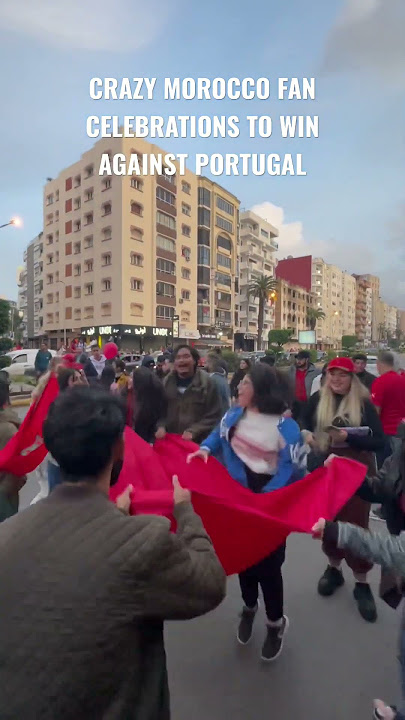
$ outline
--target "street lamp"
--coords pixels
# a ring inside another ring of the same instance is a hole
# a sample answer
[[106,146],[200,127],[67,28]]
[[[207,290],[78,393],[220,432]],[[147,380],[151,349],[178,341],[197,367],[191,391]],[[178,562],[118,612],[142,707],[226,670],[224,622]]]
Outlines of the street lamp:
[[14,217],[8,222],[1,225],[0,224],[0,229],[11,225],[17,227],[21,227],[22,225],[22,221],[20,218],[16,217]]

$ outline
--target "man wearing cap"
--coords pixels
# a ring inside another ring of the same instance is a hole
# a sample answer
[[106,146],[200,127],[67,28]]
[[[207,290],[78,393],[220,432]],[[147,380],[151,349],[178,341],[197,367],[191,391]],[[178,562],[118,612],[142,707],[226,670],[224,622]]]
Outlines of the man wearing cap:
[[367,362],[367,356],[363,353],[358,353],[353,356],[354,367],[354,371],[359,379],[366,388],[370,391],[373,383],[376,378],[374,375],[366,370]]
[[305,405],[311,395],[311,391],[313,380],[321,373],[310,360],[310,352],[301,349],[295,357],[295,364],[290,367],[289,376],[293,386],[295,401],[293,410],[295,419],[299,422],[302,418]]
[[142,360],[142,364],[141,362],[142,367],[146,367],[147,369],[154,370],[155,366],[155,362],[153,357],[150,355],[145,355]]

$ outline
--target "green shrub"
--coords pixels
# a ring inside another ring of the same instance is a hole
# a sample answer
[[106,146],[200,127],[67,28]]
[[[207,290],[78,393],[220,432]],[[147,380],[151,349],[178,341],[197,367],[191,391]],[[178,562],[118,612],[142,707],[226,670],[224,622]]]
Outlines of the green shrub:
[[13,346],[13,342],[10,338],[6,337],[0,337],[0,352],[6,352],[10,351]]
[[233,373],[238,369],[240,362],[240,357],[234,352],[230,350],[222,350],[222,357],[228,365],[229,371]]
[[8,367],[11,365],[11,358],[5,355],[1,356],[0,357],[0,369]]

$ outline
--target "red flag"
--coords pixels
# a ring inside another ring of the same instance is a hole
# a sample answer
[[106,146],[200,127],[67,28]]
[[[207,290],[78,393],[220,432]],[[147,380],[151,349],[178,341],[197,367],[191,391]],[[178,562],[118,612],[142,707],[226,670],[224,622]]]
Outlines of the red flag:
[[113,501],[131,483],[135,489],[131,510],[132,514],[149,513],[171,517],[173,501],[172,475],[177,474],[181,484],[192,491],[193,506],[201,518],[224,568],[229,575],[239,572],[256,563],[280,545],[291,532],[310,532],[313,525],[320,518],[333,519],[346,502],[356,491],[364,479],[366,472],[365,466],[344,458],[337,458],[327,467],[321,468],[289,486],[266,494],[254,494],[232,479],[224,467],[212,457],[206,464],[199,458],[186,465],[187,454],[197,448],[194,444],[182,440],[179,436],[169,435],[152,448],[137,436],[130,428],[126,428],[124,465],[118,483],[111,491]]
[[17,432],[7,444],[4,449],[0,451],[0,471],[7,471],[19,476],[32,472],[45,458],[47,451],[43,441],[42,430],[43,423],[47,415],[50,405],[54,400],[59,392],[58,383],[55,377],[51,376],[41,396],[37,402],[32,404],[22,424]]

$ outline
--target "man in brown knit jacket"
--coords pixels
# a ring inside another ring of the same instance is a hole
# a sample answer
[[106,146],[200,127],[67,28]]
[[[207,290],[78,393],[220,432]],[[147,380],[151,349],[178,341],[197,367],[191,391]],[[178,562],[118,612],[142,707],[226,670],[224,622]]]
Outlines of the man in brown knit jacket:
[[108,498],[109,487],[123,456],[124,414],[118,399],[95,388],[75,387],[59,396],[50,410],[44,429],[44,438],[48,449],[60,466],[64,481],[49,497],[0,525],[0,714],[3,720],[164,720],[170,717],[163,625],[164,620],[194,618],[215,608],[223,599],[225,592],[225,575],[199,517],[193,511],[189,493],[174,480],[174,497],[177,531],[174,535],[166,518],[154,516],[129,517],[129,492],[120,497],[117,508]]

